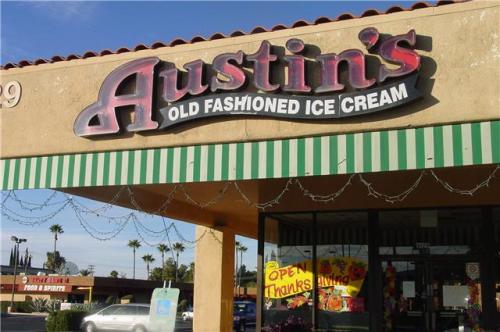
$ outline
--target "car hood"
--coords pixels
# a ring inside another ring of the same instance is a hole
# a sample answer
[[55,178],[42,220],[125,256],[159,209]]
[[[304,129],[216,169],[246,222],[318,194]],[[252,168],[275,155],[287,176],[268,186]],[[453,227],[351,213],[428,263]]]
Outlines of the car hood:
[[92,315],[88,315],[83,318],[83,321],[86,321],[91,320],[97,316],[96,314],[90,314]]

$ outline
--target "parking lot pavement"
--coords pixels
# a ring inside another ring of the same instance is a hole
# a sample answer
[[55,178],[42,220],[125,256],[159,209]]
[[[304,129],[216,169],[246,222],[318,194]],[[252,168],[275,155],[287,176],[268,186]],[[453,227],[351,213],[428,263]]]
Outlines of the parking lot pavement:
[[[1,319],[1,324],[0,324],[2,332],[16,332],[20,331],[39,332],[45,332],[45,317],[47,316],[28,314],[19,314],[2,314]],[[175,332],[192,332],[192,322],[185,322],[180,319],[179,318],[176,322]]]
[[37,332],[45,332],[45,315],[21,314],[15,313],[17,314],[1,314],[1,331],[4,332],[24,331]]
[[183,321],[182,319],[178,318],[177,318],[174,332],[192,332],[192,321]]
[[[4,332],[30,331],[31,332],[45,332],[45,316],[40,315],[28,314],[2,314],[1,319],[1,331]],[[181,319],[176,319],[176,325],[175,332],[192,332],[192,321],[184,321]],[[256,328],[250,327],[252,328],[247,328],[246,332],[254,332]]]

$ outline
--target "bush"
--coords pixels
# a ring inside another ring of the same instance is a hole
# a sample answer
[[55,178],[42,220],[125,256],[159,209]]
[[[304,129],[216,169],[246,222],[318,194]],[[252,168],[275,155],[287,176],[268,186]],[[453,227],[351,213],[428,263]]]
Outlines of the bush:
[[7,307],[10,306],[10,302],[4,301],[3,300],[0,304],[0,309],[1,313],[6,313],[7,311]]
[[47,332],[73,331],[79,331],[81,323],[83,318],[89,313],[85,311],[71,310],[64,310],[50,313],[47,319],[46,324],[46,328]]
[[30,304],[29,302],[30,309],[34,312],[45,312],[49,301],[45,298],[35,298]]
[[32,307],[31,306],[31,301],[26,301],[24,302],[16,302],[15,305],[16,308],[16,312],[25,313],[32,313],[33,311]]
[[62,301],[58,299],[48,300],[46,307],[45,305],[45,310],[49,313],[54,312],[60,310],[61,302]]
[[96,300],[95,302],[89,303],[76,303],[71,305],[71,310],[76,311],[82,311],[90,313],[91,312],[95,311],[96,307],[98,310],[100,306]]
[[[31,304],[30,300],[25,302],[14,302],[14,307],[16,311],[17,312],[26,313],[30,313],[34,310],[31,309]],[[2,301],[0,310],[3,314],[7,312],[7,307],[11,306],[10,305],[10,301]]]
[[184,299],[179,302],[177,311],[179,312],[183,312],[186,311],[188,305],[188,301],[185,299]]

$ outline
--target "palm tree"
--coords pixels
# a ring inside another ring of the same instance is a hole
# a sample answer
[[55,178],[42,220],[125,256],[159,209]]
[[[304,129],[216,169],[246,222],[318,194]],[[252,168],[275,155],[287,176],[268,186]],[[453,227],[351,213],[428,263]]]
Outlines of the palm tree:
[[184,244],[177,242],[173,244],[172,249],[172,250],[176,252],[176,258],[175,275],[175,279],[177,283],[178,281],[178,270],[179,254],[185,250]]
[[88,269],[82,269],[84,270],[80,270],[79,273],[82,276],[87,276],[91,275],[91,271]]
[[159,244],[157,247],[161,254],[162,264],[162,279],[164,279],[164,267],[165,263],[164,256],[166,252],[170,251],[170,249],[164,244]]
[[58,234],[60,234],[64,233],[62,226],[58,224],[54,224],[49,228],[50,232],[54,234],[54,247],[53,252],[55,258],[56,252],[56,243],[58,239]]
[[240,246],[241,248],[241,243],[238,241],[236,241],[235,244],[235,264],[234,283],[234,292],[238,291],[237,290],[238,274],[238,253]]
[[[242,264],[242,259],[243,253],[247,251],[248,248],[242,245],[241,244],[239,248],[240,256],[240,262],[239,275],[238,288],[239,286],[240,288],[241,280],[241,276]],[[238,289],[238,296],[239,294],[239,288]]]
[[139,240],[129,240],[128,244],[128,248],[129,247],[133,249],[133,279],[135,279],[135,263],[136,249],[137,249],[142,246],[141,245]]
[[151,254],[147,254],[142,257],[143,261],[146,263],[147,269],[147,279],[149,279],[150,273],[150,263],[152,263],[156,260],[154,258]]

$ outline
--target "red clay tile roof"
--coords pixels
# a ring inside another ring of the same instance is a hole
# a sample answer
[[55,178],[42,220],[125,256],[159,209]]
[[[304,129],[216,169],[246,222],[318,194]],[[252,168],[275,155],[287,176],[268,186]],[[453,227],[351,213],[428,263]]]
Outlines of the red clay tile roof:
[[344,20],[394,13],[404,11],[411,11],[423,8],[433,7],[463,2],[468,0],[440,0],[435,5],[425,2],[420,2],[414,3],[410,8],[405,8],[398,6],[391,7],[384,12],[373,9],[368,9],[359,16],[356,16],[350,13],[343,13],[333,19],[328,17],[320,17],[311,23],[303,20],[299,20],[288,26],[281,24],[276,25],[270,29],[258,26],[247,33],[239,30],[233,32],[227,36],[219,32],[214,34],[207,38],[200,36],[196,36],[189,40],[178,38],[166,43],[160,41],[156,42],[149,46],[142,44],[137,45],[133,48],[128,48],[124,47],[120,48],[115,51],[109,50],[104,50],[100,52],[87,51],[82,55],[71,54],[66,57],[56,55],[49,59],[39,59],[32,61],[26,60],[22,60],[17,63],[8,63],[0,67],[0,69],[5,70],[12,68],[64,61],[68,61],[76,59],[83,59],[92,57],[131,52],[148,49],[156,49],[162,47],[172,47],[184,44],[192,44],[200,42],[240,36],[260,33],[321,24]]

